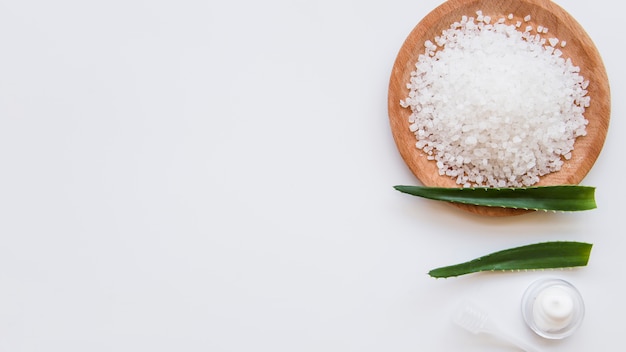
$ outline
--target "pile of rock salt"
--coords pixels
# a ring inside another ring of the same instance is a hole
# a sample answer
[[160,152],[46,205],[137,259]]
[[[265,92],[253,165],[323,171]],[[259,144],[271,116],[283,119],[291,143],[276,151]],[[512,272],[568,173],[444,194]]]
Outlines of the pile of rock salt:
[[583,114],[589,103],[586,89],[589,83],[579,74],[580,69],[572,64],[571,60],[564,58],[560,49],[565,43],[554,37],[546,38],[547,28],[540,26],[533,30],[532,26],[523,26],[520,20],[513,24],[507,24],[504,18],[492,23],[491,19],[478,11],[476,17],[463,17],[459,22],[455,22],[432,41],[426,41],[424,54],[420,55],[410,79],[408,97],[400,102],[403,107],[411,109],[410,130],[415,133],[417,140],[416,146],[437,163],[440,174],[455,178],[457,183],[465,186],[514,187],[530,186],[539,181],[539,177],[560,170],[564,160],[570,159],[576,137],[585,135],[587,122]]

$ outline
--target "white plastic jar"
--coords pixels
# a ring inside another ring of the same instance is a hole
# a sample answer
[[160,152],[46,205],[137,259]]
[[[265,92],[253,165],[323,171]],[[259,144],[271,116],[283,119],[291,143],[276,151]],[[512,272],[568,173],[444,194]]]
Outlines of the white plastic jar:
[[582,297],[577,289],[571,284],[565,280],[553,278],[547,278],[538,280],[531,284],[525,292],[522,301],[522,313],[525,321],[530,328],[540,336],[550,339],[561,339],[571,335],[580,325],[584,317],[585,308]]

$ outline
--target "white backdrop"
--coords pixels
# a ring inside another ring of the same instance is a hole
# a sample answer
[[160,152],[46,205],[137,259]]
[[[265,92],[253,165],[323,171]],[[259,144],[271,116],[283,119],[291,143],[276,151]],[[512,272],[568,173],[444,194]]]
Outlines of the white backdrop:
[[[621,301],[626,285],[623,279],[625,237],[622,228],[623,171],[625,92],[624,50],[615,42],[622,19],[619,2],[570,0],[559,3],[585,27],[605,60],[613,96],[611,124],[603,152],[583,184],[596,187],[598,209],[580,213],[538,213],[509,218],[487,218],[396,192],[391,186],[418,183],[398,155],[389,129],[386,104],[388,80],[396,54],[411,29],[442,1],[264,1],[134,0],[84,1],[0,0],[0,352],[144,351],[279,352],[477,351],[514,350],[492,340],[470,335],[450,323],[450,310],[465,298],[483,305],[508,329],[549,351],[604,351],[623,344],[620,320],[626,313]],[[426,271],[513,246],[551,240],[574,240],[594,243],[589,266],[572,270],[470,275],[452,279],[431,279]],[[555,342],[542,340],[524,326],[519,307],[523,291],[533,280],[551,275],[571,281],[582,293],[588,310],[582,327],[571,338]]]

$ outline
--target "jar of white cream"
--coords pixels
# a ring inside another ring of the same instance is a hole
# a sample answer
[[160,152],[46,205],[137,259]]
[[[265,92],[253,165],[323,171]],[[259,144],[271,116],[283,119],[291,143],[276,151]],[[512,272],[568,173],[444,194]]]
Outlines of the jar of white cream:
[[538,280],[531,284],[525,292],[522,301],[522,312],[524,319],[529,327],[540,336],[550,339],[561,339],[570,335],[579,327],[582,322],[585,309],[582,297],[577,289],[571,284],[565,280],[553,278],[547,278]]

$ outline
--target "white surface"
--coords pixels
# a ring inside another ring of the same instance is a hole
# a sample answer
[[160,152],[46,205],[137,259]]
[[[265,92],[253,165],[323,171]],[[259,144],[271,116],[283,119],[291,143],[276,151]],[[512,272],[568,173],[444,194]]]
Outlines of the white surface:
[[[388,79],[395,56],[409,31],[441,1],[168,1],[117,0],[107,1],[0,1],[0,351],[216,351],[496,351],[512,349],[491,340],[470,335],[451,324],[449,313],[464,298],[489,308],[508,329],[551,351],[604,351],[623,344],[620,320],[626,313],[623,304],[623,210],[618,199],[626,197],[622,179],[624,140],[625,56],[613,33],[622,21],[619,1],[568,1],[561,5],[584,25],[605,59],[613,94],[612,121],[605,148],[583,184],[597,186],[598,210],[572,214],[542,213],[495,219],[466,214],[449,206],[399,194],[392,185],[418,183],[399,157],[389,130],[386,104]],[[427,270],[509,247],[547,240],[580,240],[594,243],[590,265],[576,270],[476,275],[438,281],[426,276]],[[519,304],[524,290],[534,280],[547,274],[568,280],[581,291],[587,307],[585,320],[577,334],[558,342],[541,340],[523,325]]]

